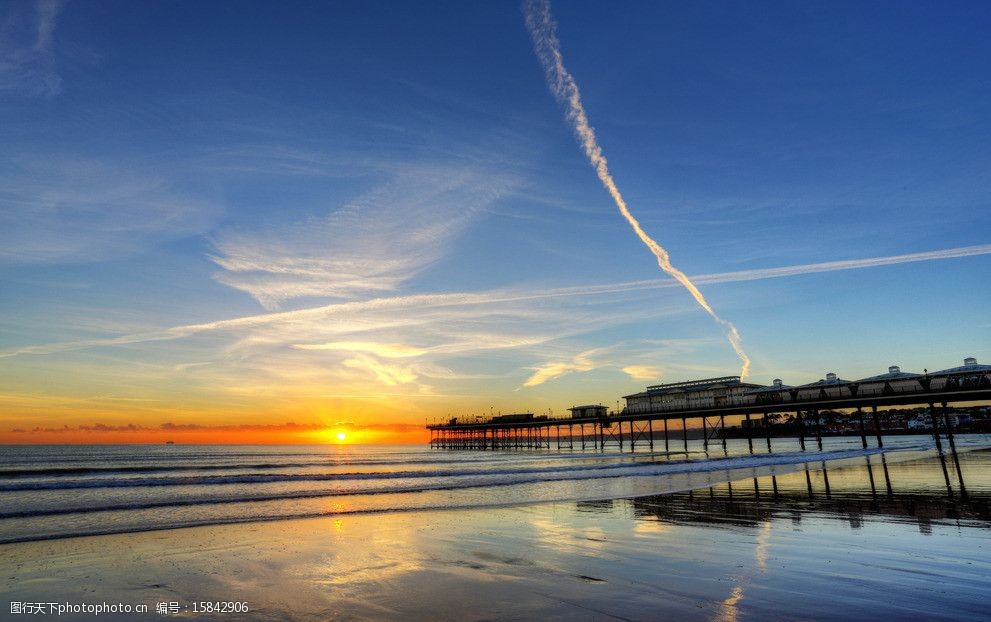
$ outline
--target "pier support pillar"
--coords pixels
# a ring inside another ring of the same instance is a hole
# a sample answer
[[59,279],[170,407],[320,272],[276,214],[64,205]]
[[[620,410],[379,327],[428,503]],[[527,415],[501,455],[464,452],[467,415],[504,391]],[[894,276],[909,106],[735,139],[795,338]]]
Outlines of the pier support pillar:
[[951,450],[951,454],[954,464],[960,489],[961,496],[966,499],[968,495],[967,491],[965,487],[961,468],[955,445],[953,431],[953,427],[949,415],[946,402],[942,402],[942,409],[944,420],[944,424],[946,429]]
[[820,452],[823,449],[822,444],[821,425],[821,421],[818,409],[813,410],[813,414],[815,418],[815,428],[817,445]]
[[932,431],[937,449],[941,453],[943,452],[938,422],[938,417],[933,403],[929,403],[929,411],[932,422]]
[[652,419],[648,419],[648,431],[649,445],[649,449],[652,453],[654,450],[654,443],[652,425]]
[[682,418],[683,426],[683,435],[684,449],[687,454],[688,448],[687,422],[686,424],[687,419],[684,417]]
[[745,413],[745,424],[747,436],[749,453],[752,454],[754,453],[753,446],[751,422],[751,418],[749,413]]
[[885,482],[887,494],[889,498],[893,497],[893,490],[887,465],[885,456],[882,452],[881,456],[881,460],[882,466]]
[[878,448],[883,448],[883,442],[881,433],[881,429],[879,419],[877,413],[877,405],[873,403],[872,408],[872,418],[873,420]]
[[665,451],[665,452],[669,452],[669,444],[668,423],[668,419],[663,419],[664,427]]
[[949,443],[953,452],[956,452],[953,430],[947,407],[947,402],[942,402],[942,414],[944,425]]
[[857,410],[861,435],[862,442],[862,446],[865,450],[868,446],[866,437],[866,433],[864,419],[862,408],[858,406]]
[[765,411],[764,416],[764,420],[766,436],[766,441],[768,453],[772,453],[771,434],[771,424],[769,418],[769,413]]
[[801,450],[804,451],[806,450],[805,439],[805,429],[801,411],[799,410],[797,413],[797,418],[799,430],[799,437]]
[[720,430],[722,443],[722,447],[724,451],[724,454],[728,453],[727,450],[727,443],[725,429],[725,416],[720,414]]
[[870,460],[870,456],[865,456],[869,480],[872,492],[872,497],[876,498],[877,494],[876,490],[876,486],[873,472],[873,468],[872,464]]

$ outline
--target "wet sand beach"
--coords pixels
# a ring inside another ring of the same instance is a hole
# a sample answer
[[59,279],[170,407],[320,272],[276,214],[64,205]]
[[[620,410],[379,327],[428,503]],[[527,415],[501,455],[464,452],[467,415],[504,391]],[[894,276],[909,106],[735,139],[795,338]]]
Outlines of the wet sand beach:
[[[948,460],[946,475],[935,455],[888,463],[876,455],[834,467],[737,480],[687,492],[598,501],[539,503],[511,507],[362,513],[333,517],[209,526],[0,545],[4,609],[8,602],[119,603],[150,606],[147,614],[100,615],[99,619],[148,619],[165,617],[155,613],[157,603],[177,603],[184,619],[209,620],[442,619],[446,620],[609,619],[642,620],[734,620],[987,619],[985,596],[991,592],[990,451],[978,450],[959,454],[960,471]],[[195,602],[246,601],[248,614],[193,612]],[[59,619],[92,619],[94,615],[81,613]]]

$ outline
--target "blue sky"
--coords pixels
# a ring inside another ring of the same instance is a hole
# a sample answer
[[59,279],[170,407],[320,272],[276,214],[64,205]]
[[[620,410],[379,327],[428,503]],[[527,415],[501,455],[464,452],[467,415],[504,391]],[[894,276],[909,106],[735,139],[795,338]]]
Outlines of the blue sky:
[[[560,410],[578,401],[608,403],[648,383],[738,372],[738,361],[716,326],[680,288],[615,285],[666,278],[617,212],[588,165],[548,87],[516,3],[52,3],[12,2],[0,8],[0,351],[0,403],[5,417],[43,425],[60,421],[259,420],[282,416],[320,422],[375,417],[401,422],[485,408]],[[829,371],[862,378],[897,362],[907,369],[950,367],[966,356],[991,357],[989,294],[991,120],[991,11],[986,4],[738,3],[568,3],[553,5],[562,50],[615,178],[635,215],[687,275],[707,275],[981,246],[958,257],[701,285],[716,311],[738,327],[753,362],[753,381],[811,382]]]

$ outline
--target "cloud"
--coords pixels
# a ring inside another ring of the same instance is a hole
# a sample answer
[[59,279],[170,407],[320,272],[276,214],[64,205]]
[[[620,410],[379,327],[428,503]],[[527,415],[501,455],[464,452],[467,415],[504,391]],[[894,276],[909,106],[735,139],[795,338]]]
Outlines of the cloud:
[[186,363],[176,364],[173,368],[175,371],[180,372],[195,368],[200,367],[211,364],[211,362],[195,362],[191,363]]
[[592,349],[577,354],[569,361],[552,361],[534,368],[534,373],[524,381],[522,387],[532,387],[540,385],[569,373],[590,371],[602,365],[594,360],[595,355],[603,351],[601,349]]
[[630,365],[622,368],[622,371],[628,375],[633,379],[638,380],[655,380],[661,377],[662,371],[659,367],[647,365]]
[[409,345],[394,343],[354,342],[328,342],[319,344],[295,344],[291,347],[303,350],[329,350],[355,352],[365,352],[386,358],[402,358],[417,357],[425,354],[428,350]]
[[534,373],[525,380],[521,388],[535,387],[568,374],[603,369],[619,370],[636,380],[654,380],[660,377],[662,373],[661,368],[650,361],[680,358],[708,342],[704,340],[692,339],[641,339],[616,343],[605,347],[583,350],[573,354],[558,354],[556,359],[534,368]]
[[217,281],[248,293],[267,309],[274,309],[287,300],[304,297],[344,298],[393,291],[442,257],[451,243],[485,207],[512,191],[519,183],[513,176],[495,171],[456,166],[410,166],[393,174],[388,181],[325,216],[282,227],[275,227],[263,233],[224,233],[216,242],[217,254],[211,258],[226,271],[216,274]]
[[294,422],[288,422],[280,424],[243,424],[227,425],[184,423],[179,424],[168,422],[160,425],[158,429],[165,431],[310,431],[323,429],[328,427],[320,423],[298,424]]
[[345,367],[366,371],[373,375],[378,381],[387,386],[393,386],[414,382],[418,375],[409,367],[405,367],[382,363],[372,357],[364,356],[358,356],[354,358],[345,359],[341,364]]
[[61,79],[56,70],[54,35],[58,16],[64,3],[58,0],[39,0],[32,3],[24,3],[17,8],[31,7],[31,11],[12,10],[8,18],[0,27],[0,93],[10,93],[30,97],[48,97],[56,95],[61,91]]
[[456,371],[448,367],[429,362],[417,362],[410,367],[418,376],[441,380],[466,380],[489,379],[496,377],[493,373],[468,373]]
[[698,283],[717,283],[750,281],[801,275],[896,265],[908,263],[969,257],[991,254],[991,244],[986,244],[906,254],[859,259],[845,260],[788,266],[703,275],[695,278]]
[[156,242],[204,233],[222,212],[220,206],[158,173],[145,172],[131,167],[86,159],[53,157],[16,159],[7,157],[0,163],[0,261],[19,263],[36,263],[98,260],[139,251]]
[[146,431],[154,429],[137,424],[115,425],[108,425],[100,423],[96,423],[91,425],[85,425],[71,426],[65,425],[61,428],[45,427],[36,427],[31,429],[30,433],[45,433],[76,432],[103,433],[110,432],[137,432]]
[[[384,297],[361,301],[335,303],[296,310],[266,313],[104,338],[23,346],[0,351],[0,358],[29,354],[45,354],[89,348],[188,338],[202,333],[271,330],[262,341],[277,344],[295,344],[315,334],[338,335],[384,332],[393,329],[430,326],[450,338],[442,344],[423,348],[440,353],[455,353],[489,348],[534,346],[564,336],[562,319],[567,312],[579,331],[584,320],[601,327],[611,319],[589,311],[583,313],[582,306],[573,304],[556,311],[532,304],[537,301],[590,299],[624,293],[680,286],[672,280],[658,279],[536,290],[510,289]],[[908,254],[700,275],[692,277],[698,283],[725,283],[786,277],[991,254],[991,244]],[[631,319],[609,312],[616,323]],[[514,335],[525,323],[528,333]]]

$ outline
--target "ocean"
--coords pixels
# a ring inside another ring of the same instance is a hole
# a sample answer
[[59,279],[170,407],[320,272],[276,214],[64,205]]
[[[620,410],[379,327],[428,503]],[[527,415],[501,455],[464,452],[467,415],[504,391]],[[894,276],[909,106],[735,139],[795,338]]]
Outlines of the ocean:
[[[823,450],[802,451],[793,439],[774,439],[771,454],[760,441],[751,455],[744,439],[729,439],[725,452],[719,443],[712,443],[706,453],[698,440],[691,441],[688,451],[654,452],[607,446],[606,451],[451,451],[413,445],[215,446],[154,445],[4,446],[0,452],[0,544],[102,534],[115,534],[195,526],[352,514],[497,507],[567,501],[583,503],[614,499],[631,499],[713,487],[717,484],[810,471],[873,463],[879,467],[934,455],[934,442],[931,436],[886,436],[884,450],[862,448],[859,437],[825,438]],[[991,447],[991,435],[969,435],[956,437],[957,449],[963,453]],[[954,469],[952,461],[943,471],[950,486]]]

